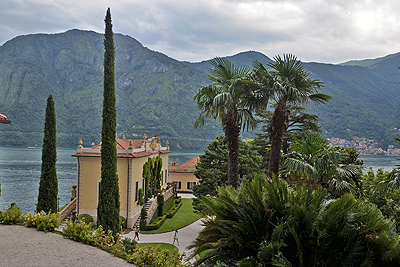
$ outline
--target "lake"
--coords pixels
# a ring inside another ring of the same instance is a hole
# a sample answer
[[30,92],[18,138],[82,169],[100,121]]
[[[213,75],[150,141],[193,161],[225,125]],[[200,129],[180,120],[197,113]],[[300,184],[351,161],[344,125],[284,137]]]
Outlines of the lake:
[[[14,202],[25,212],[34,212],[37,201],[41,171],[41,163],[42,147],[0,147],[0,182],[1,186],[0,207],[0,211],[4,207],[8,207]],[[56,164],[59,189],[59,207],[63,206],[70,201],[72,186],[76,184],[76,174],[77,162],[76,158],[70,155],[76,153],[76,148],[57,148],[57,162]],[[178,158],[181,163],[205,152],[201,150],[179,150],[170,153],[170,160],[174,161]]]
[[[35,209],[35,204],[37,200],[41,166],[41,147],[35,147],[31,148],[25,147],[0,147],[0,181],[1,185],[0,208],[9,207],[11,203],[15,202],[24,212],[33,212]],[[57,174],[59,186],[59,205],[62,206],[70,201],[72,186],[76,184],[76,158],[70,156],[76,152],[76,148],[57,148]],[[390,171],[394,166],[400,162],[396,160],[399,156],[364,155],[360,158],[364,160],[365,166],[371,166],[375,172],[380,167]],[[170,160],[174,161],[178,159],[180,164],[181,163],[203,153],[203,150],[177,150],[170,153]]]

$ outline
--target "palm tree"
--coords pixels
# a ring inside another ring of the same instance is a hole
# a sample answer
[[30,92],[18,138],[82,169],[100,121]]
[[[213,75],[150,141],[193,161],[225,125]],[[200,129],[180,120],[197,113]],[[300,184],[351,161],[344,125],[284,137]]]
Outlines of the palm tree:
[[278,56],[274,57],[274,62],[268,64],[269,70],[262,64],[256,61],[254,64],[254,72],[253,79],[263,88],[259,93],[264,94],[266,98],[273,99],[274,111],[269,128],[269,135],[271,147],[269,166],[269,176],[278,174],[280,161],[283,136],[287,129],[289,121],[290,111],[289,105],[300,106],[309,103],[326,103],[331,97],[325,94],[318,93],[318,89],[322,86],[321,80],[314,80],[309,77],[309,73],[304,69],[302,64],[294,55],[286,54],[282,57]]
[[236,188],[238,184],[238,159],[239,137],[241,129],[252,129],[257,125],[252,113],[252,106],[247,104],[246,108],[244,104],[251,96],[251,92],[247,88],[254,84],[247,79],[251,71],[248,67],[237,67],[232,63],[225,59],[216,57],[209,62],[214,68],[209,70],[208,78],[213,84],[200,88],[193,98],[197,103],[198,108],[201,110],[201,113],[195,122],[194,128],[204,124],[207,119],[215,119],[220,121],[223,127],[227,139],[228,151],[228,184]]
[[327,145],[327,141],[323,138],[321,134],[315,132],[311,132],[303,136],[294,139],[290,147],[290,151],[285,158],[283,174],[297,183],[298,182],[322,186],[327,188],[335,197],[347,193],[354,193],[356,185],[353,178],[361,175],[362,170],[360,165],[346,164],[342,164],[346,155]]
[[[392,170],[386,180],[381,182],[382,184],[386,184],[386,189],[392,189],[392,190],[400,188],[400,167],[399,165],[395,165],[398,166]],[[400,145],[400,139],[398,138],[394,138],[398,145]]]
[[190,248],[194,248],[194,254],[202,255],[193,266],[218,266],[289,266],[395,266],[399,266],[400,253],[399,240],[393,228],[393,222],[384,218],[375,205],[361,200],[356,200],[353,195],[347,194],[337,199],[332,200],[326,189],[320,187],[315,190],[309,187],[301,186],[290,187],[284,179],[274,178],[268,180],[265,176],[257,175],[252,181],[244,182],[236,191],[231,187],[219,187],[217,197],[200,197],[200,201],[210,213],[203,221],[205,226]]

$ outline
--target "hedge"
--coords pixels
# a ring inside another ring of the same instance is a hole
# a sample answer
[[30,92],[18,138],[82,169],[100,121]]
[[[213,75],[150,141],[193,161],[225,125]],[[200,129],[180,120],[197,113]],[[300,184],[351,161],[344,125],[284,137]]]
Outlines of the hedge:
[[164,215],[158,218],[153,222],[149,224],[148,223],[145,227],[145,230],[154,230],[159,228],[165,221],[167,217],[167,216],[165,213]]
[[87,214],[81,214],[79,215],[78,216],[78,220],[81,221],[83,220],[86,224],[91,223],[93,223],[93,217],[91,215]]
[[178,202],[180,203],[176,205],[175,206],[170,212],[166,213],[167,218],[172,218],[176,213],[182,205],[182,202]]

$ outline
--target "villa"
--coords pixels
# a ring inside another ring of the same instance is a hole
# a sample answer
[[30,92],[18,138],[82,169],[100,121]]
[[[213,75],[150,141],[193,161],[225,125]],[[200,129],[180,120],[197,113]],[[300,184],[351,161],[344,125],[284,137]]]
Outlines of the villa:
[[[166,147],[162,147],[159,136],[155,136],[148,139],[145,134],[143,140],[129,140],[124,137],[121,139],[116,139],[117,153],[117,172],[119,180],[120,206],[120,215],[126,219],[126,226],[131,229],[139,217],[142,206],[138,204],[139,193],[139,189],[145,190],[145,180],[142,176],[143,170],[143,165],[147,162],[149,158],[160,156],[162,160],[161,183],[161,188],[166,188],[168,180],[168,165],[170,152],[168,142]],[[83,148],[81,139],[76,153],[71,156],[77,157],[77,180],[76,207],[77,214],[88,214],[92,216],[95,224],[97,221],[97,208],[101,178],[101,144],[90,148]]]
[[189,160],[180,164],[178,160],[176,162],[170,163],[169,170],[170,181],[174,182],[176,185],[177,192],[186,192],[190,193],[193,192],[193,186],[197,184],[198,180],[194,173],[197,164],[200,160],[199,155]]

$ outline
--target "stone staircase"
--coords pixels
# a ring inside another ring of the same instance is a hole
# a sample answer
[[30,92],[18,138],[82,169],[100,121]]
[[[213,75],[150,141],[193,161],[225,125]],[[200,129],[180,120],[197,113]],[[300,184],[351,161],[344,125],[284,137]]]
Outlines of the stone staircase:
[[[153,201],[154,201],[154,198],[152,198],[146,202],[143,206],[146,210],[148,214],[150,212],[148,212],[151,206]],[[141,214],[140,214],[136,222],[133,227],[138,227],[136,228],[140,229],[140,226]]]

